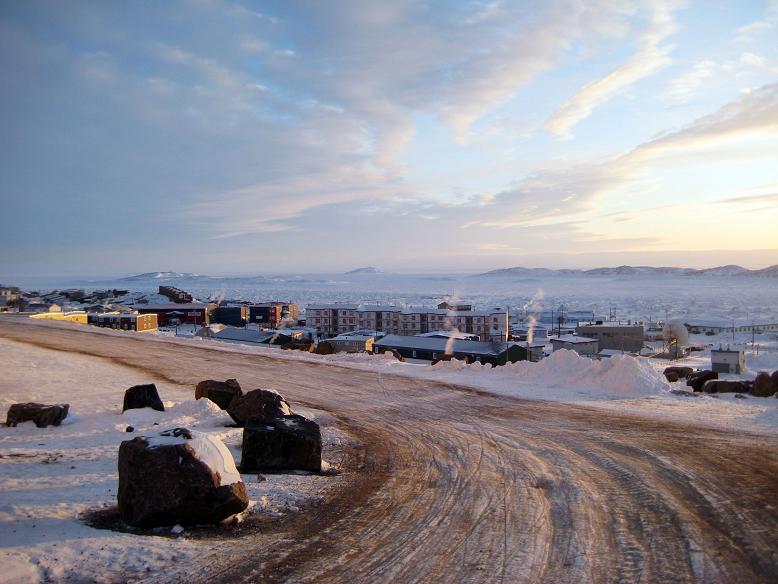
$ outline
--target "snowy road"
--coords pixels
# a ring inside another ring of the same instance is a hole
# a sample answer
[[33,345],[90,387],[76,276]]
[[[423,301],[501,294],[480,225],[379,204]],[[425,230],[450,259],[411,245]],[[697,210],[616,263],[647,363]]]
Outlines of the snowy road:
[[199,347],[93,334],[87,327],[61,328],[34,326],[17,319],[0,319],[0,336],[56,349],[94,354],[185,385],[207,378],[237,377],[244,387],[274,387],[292,400],[333,412],[364,442],[363,467],[352,489],[337,497],[334,504],[292,524],[274,546],[252,551],[251,540],[236,545],[234,558],[204,556],[203,566],[176,566],[169,574],[170,581],[412,582],[778,582],[778,437],[742,435],[611,414],[572,405],[512,399],[442,384],[332,366],[221,352]]

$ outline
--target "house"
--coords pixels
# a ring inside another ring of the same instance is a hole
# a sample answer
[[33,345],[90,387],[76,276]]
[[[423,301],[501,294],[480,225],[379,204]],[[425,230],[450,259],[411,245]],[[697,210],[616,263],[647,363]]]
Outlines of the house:
[[607,358],[618,355],[623,355],[625,352],[615,349],[602,349],[598,352],[598,356],[600,359]]
[[158,325],[162,326],[187,323],[187,324],[206,325],[210,323],[210,312],[217,306],[214,304],[196,303],[150,304],[135,305],[135,308],[139,314],[148,314],[152,313],[157,315]]
[[734,373],[739,374],[745,370],[745,359],[744,348],[741,346],[721,346],[717,349],[711,349],[711,367],[712,371],[720,373]]
[[553,350],[566,349],[576,351],[579,355],[592,356],[597,354],[599,349],[597,340],[590,338],[569,334],[550,338],[552,344]]
[[292,342],[293,338],[277,331],[260,331],[255,329],[235,328],[229,327],[211,334],[211,338],[222,341],[251,344],[274,345],[283,345]]
[[411,336],[441,330],[453,330],[478,337],[482,341],[506,342],[508,337],[508,310],[500,308],[481,310],[452,311],[444,308],[414,307],[402,307],[391,305],[311,304],[306,307],[306,325],[315,327],[321,336],[334,336],[359,329],[368,329],[396,335]]
[[514,362],[528,359],[528,350],[514,343],[464,340],[432,337],[394,335],[390,334],[372,344],[374,352],[381,353],[388,351],[395,351],[405,358],[433,361],[448,357],[473,362],[488,363],[494,365],[504,365],[509,362]]
[[332,338],[326,341],[331,345],[336,352],[347,352],[351,353],[360,352],[372,352],[375,340],[375,336],[356,333],[345,333]]
[[223,324],[235,327],[244,327],[249,321],[249,306],[241,304],[234,305],[220,305],[211,312],[211,322]]
[[88,315],[88,319],[89,323],[99,327],[123,330],[130,330],[140,332],[157,330],[158,326],[157,314],[151,313],[146,314],[124,313],[113,312],[115,313],[97,313]]
[[644,326],[640,323],[629,321],[625,322],[617,321],[593,321],[579,323],[575,330],[576,335],[597,340],[601,349],[609,349],[637,353],[643,348],[645,340],[645,333]]

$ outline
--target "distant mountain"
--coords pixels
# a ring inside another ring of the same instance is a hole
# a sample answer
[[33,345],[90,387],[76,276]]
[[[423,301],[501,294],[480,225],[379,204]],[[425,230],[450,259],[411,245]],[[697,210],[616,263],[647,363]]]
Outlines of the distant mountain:
[[752,271],[753,275],[764,277],[778,277],[778,265],[774,265],[763,269]]
[[726,265],[717,267],[699,270],[695,270],[692,275],[699,276],[735,276],[748,275],[752,274],[752,271],[746,268],[736,265]]
[[122,278],[118,281],[126,281],[128,282],[153,279],[156,280],[181,279],[188,278],[195,278],[204,277],[197,274],[189,273],[180,273],[172,271],[164,271],[162,272],[152,272],[134,275]]
[[625,265],[614,267],[605,267],[586,270],[568,269],[558,269],[514,267],[494,270],[479,274],[475,277],[530,277],[573,276],[582,275],[589,276],[679,276],[722,277],[778,277],[778,265],[758,270],[752,270],[736,265],[729,265],[705,269],[670,267],[632,266]]
[[346,272],[346,275],[365,274],[377,274],[382,272],[378,269],[369,265],[368,267],[363,267],[359,268]]

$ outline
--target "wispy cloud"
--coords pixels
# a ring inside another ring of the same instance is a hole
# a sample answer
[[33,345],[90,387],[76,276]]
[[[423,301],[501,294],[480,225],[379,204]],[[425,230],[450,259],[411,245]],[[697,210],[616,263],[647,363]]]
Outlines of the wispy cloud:
[[653,74],[669,64],[671,60],[669,55],[672,47],[662,43],[677,29],[673,17],[673,4],[664,0],[651,0],[649,7],[651,13],[647,29],[640,37],[640,48],[630,59],[610,72],[606,76],[589,83],[557,109],[545,123],[545,129],[560,138],[569,138],[573,127],[592,114],[594,110],[621,93],[627,88],[644,78]]

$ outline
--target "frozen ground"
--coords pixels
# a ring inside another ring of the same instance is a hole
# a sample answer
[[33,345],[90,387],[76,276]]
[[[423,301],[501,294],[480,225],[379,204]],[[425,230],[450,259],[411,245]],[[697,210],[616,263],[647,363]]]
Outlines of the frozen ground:
[[[25,401],[71,404],[70,412],[62,427],[39,429],[30,421],[15,428],[0,428],[0,582],[17,583],[47,581],[128,581],[151,575],[172,562],[190,563],[207,551],[230,544],[189,538],[188,531],[175,538],[168,531],[152,537],[91,528],[80,519],[83,513],[115,504],[117,485],[117,457],[119,442],[141,434],[181,425],[221,437],[239,462],[240,429],[227,428],[231,418],[208,400],[193,400],[193,386],[181,385],[126,365],[76,353],[64,353],[0,338],[0,411],[4,415],[11,403]],[[320,476],[272,474],[260,483],[255,475],[243,475],[253,506],[252,510],[274,518],[299,511],[299,506],[320,500],[322,491],[334,479]],[[120,412],[124,390],[134,384],[155,382],[166,405],[165,413],[147,409]],[[305,408],[294,408],[299,412],[318,419],[323,426],[326,451],[348,437],[330,423],[333,419],[325,413]],[[126,433],[126,426],[133,425],[136,433]]]
[[[730,416],[736,432],[704,428],[692,405],[661,393],[650,370],[638,370],[637,382],[610,383],[635,365],[617,360],[609,367],[578,362],[563,353],[551,384],[541,368],[517,369],[501,385],[529,393],[531,386],[574,399],[576,389],[597,406],[515,399],[409,375],[467,375],[499,382],[500,370],[473,371],[357,361],[357,357],[314,358],[231,346],[181,339],[158,338],[63,324],[30,324],[29,319],[0,318],[0,336],[65,352],[80,350],[188,386],[216,371],[252,385],[277,388],[296,402],[335,414],[363,444],[353,486],[331,504],[313,508],[275,545],[262,547],[265,534],[252,533],[221,546],[210,545],[198,559],[179,563],[152,555],[154,582],[220,583],[227,582],[437,582],[446,584],[516,582],[774,582],[778,576],[776,482],[778,475],[778,436],[747,432],[749,416]],[[642,405],[638,416],[601,409],[635,400],[643,404],[656,397],[676,400],[683,424],[645,415],[651,411]],[[723,415],[734,404],[709,401]],[[744,404],[762,404],[748,397]]]

